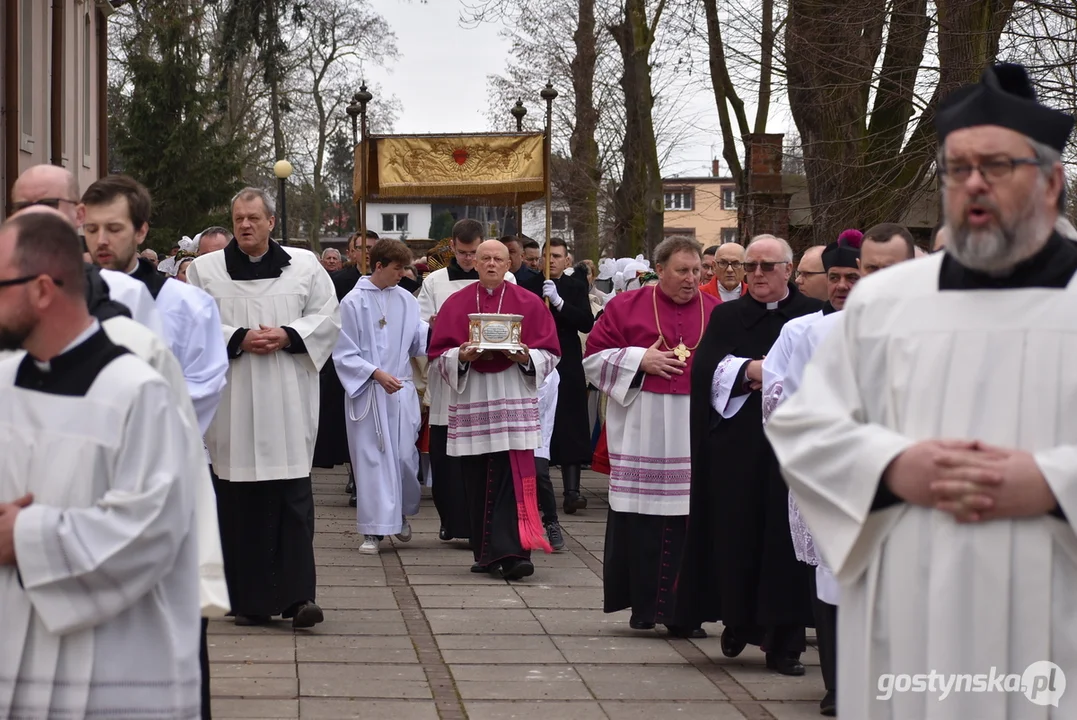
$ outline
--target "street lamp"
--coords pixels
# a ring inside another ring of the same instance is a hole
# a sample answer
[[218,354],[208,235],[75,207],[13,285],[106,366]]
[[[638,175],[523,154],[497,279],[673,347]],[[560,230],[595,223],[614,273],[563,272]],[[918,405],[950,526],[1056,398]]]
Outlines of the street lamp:
[[[522,132],[523,128],[522,123],[527,111],[521,99],[518,99],[515,105],[510,111],[516,122],[516,132]],[[516,236],[520,238],[521,244],[523,235],[522,228],[522,204],[518,200],[515,208],[516,218],[515,216],[516,232]]]
[[289,161],[282,159],[273,164],[273,172],[279,182],[279,197],[281,229],[281,236],[282,244],[287,244],[288,239],[287,228],[286,203],[286,179],[293,173],[293,167]]

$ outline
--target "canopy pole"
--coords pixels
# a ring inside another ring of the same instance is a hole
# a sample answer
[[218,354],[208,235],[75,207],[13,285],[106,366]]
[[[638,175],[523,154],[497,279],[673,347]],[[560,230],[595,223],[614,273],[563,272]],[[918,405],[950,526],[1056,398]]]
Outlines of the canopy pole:
[[367,221],[366,213],[367,209],[367,194],[369,186],[368,167],[368,146],[367,105],[373,97],[363,82],[355,98],[359,101],[361,134],[360,139],[360,158],[362,185],[362,192],[360,196],[360,209],[359,213],[361,249],[360,260],[360,270],[363,275],[368,274]]
[[552,223],[551,184],[552,126],[552,101],[559,95],[549,80],[539,95],[546,101],[546,122],[544,144],[544,180],[545,202],[545,229],[544,260],[545,278],[550,279],[550,263]]

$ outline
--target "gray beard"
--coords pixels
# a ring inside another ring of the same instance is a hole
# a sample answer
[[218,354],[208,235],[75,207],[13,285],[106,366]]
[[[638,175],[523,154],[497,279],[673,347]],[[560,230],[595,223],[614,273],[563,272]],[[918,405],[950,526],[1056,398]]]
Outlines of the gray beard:
[[955,226],[947,222],[950,238],[946,251],[967,268],[996,276],[1005,276],[1020,262],[1032,256],[1042,245],[1053,229],[1048,219],[1037,214],[1035,198],[1031,198],[1020,216],[1008,227],[1001,225],[989,230],[972,230],[966,225]]

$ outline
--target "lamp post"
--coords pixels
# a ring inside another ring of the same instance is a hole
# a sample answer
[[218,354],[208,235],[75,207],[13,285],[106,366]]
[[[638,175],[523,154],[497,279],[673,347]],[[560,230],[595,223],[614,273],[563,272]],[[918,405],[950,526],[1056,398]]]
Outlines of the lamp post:
[[[522,99],[518,99],[516,103],[510,112],[515,119],[517,133],[522,132],[522,126],[523,120],[527,113],[527,111],[522,102]],[[522,214],[522,203],[518,202],[515,209],[516,213],[517,237],[522,237],[522,223],[523,219]]]
[[276,162],[273,167],[273,173],[278,178],[279,184],[279,197],[281,229],[281,238],[282,244],[286,244],[288,240],[286,205],[286,179],[293,173],[293,167],[289,161],[282,159]]
[[551,195],[551,164],[552,142],[552,104],[558,94],[549,80],[539,95],[546,102],[546,122],[544,143],[545,187],[545,217],[546,225],[544,253],[545,277],[550,278],[550,250],[552,218]]
[[[359,91],[353,95],[352,103],[347,106],[346,111],[351,119],[353,143],[359,150],[359,170],[360,186],[356,203],[357,221],[357,228],[361,244],[360,269],[364,275],[367,271],[366,204],[367,184],[367,158],[368,152],[366,146],[368,137],[367,122],[367,104],[374,98],[363,82]],[[361,126],[357,128],[357,120]],[[362,145],[358,145],[361,137]]]

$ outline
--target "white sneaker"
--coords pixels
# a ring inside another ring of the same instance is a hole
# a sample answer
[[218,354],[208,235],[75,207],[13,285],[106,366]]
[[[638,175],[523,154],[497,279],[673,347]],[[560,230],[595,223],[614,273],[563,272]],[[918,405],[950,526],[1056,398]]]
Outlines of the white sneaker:
[[366,535],[364,537],[364,541],[359,549],[360,554],[377,555],[379,552],[379,542],[376,536]]
[[401,532],[397,533],[394,537],[405,543],[409,542],[412,538],[412,529],[406,517],[403,519]]

